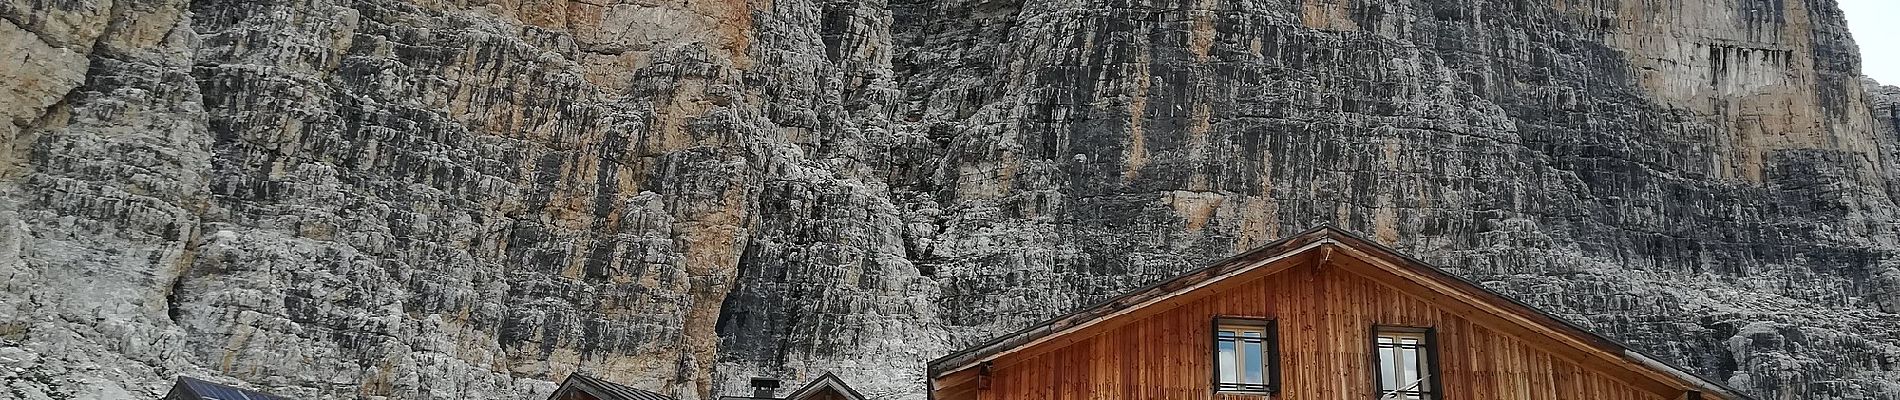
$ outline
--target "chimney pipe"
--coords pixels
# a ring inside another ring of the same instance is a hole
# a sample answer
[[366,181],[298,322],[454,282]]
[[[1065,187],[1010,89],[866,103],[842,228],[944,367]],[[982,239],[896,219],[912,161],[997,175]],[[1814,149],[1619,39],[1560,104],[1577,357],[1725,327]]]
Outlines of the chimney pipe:
[[780,385],[780,380],[772,378],[755,377],[751,379],[751,386],[754,390],[752,397],[758,399],[773,399],[776,391]]

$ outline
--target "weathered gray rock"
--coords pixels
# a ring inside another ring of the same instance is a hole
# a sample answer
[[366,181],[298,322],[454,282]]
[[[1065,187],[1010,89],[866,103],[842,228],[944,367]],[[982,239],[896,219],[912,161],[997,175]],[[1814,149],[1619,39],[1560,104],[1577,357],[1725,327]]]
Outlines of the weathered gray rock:
[[0,359],[0,398],[122,398],[158,395],[174,374],[202,375],[303,398],[538,398],[576,369],[690,400],[737,392],[751,375],[804,380],[832,370],[873,397],[920,399],[924,360],[1320,223],[1341,224],[1766,399],[1900,399],[1900,133],[1900,90],[1861,83],[1854,46],[1832,1],[1693,0],[1531,3],[1440,0],[1171,1],[833,0],[719,1],[11,0],[0,4],[0,51],[0,69]]

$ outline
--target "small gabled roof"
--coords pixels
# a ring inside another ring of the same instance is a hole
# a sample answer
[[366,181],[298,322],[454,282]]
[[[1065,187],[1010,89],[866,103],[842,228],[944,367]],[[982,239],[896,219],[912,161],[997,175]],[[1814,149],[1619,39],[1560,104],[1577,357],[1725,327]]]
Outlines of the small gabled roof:
[[865,400],[864,396],[850,387],[834,374],[827,372],[825,374],[801,387],[785,398],[789,400],[802,400],[816,394],[825,389],[830,389],[845,396],[847,400]]
[[1704,378],[1632,349],[1628,346],[1585,329],[1534,307],[1493,291],[1355,234],[1329,225],[1318,227],[1219,261],[1205,267],[997,338],[928,362],[927,373],[933,381],[980,365],[1003,356],[1082,329],[1104,321],[1278,262],[1304,257],[1322,261],[1349,257],[1460,301],[1483,306],[1535,331],[1574,345],[1629,368],[1653,372],[1645,376],[1696,391],[1736,400],[1753,400],[1738,390]]
[[292,400],[286,397],[273,395],[253,390],[243,389],[185,376],[178,376],[171,390],[163,399],[170,400]]
[[563,394],[575,391],[582,391],[602,400],[675,400],[670,397],[653,392],[627,386],[593,377],[584,373],[577,372],[569,375],[555,392],[550,396],[548,400],[558,400]]

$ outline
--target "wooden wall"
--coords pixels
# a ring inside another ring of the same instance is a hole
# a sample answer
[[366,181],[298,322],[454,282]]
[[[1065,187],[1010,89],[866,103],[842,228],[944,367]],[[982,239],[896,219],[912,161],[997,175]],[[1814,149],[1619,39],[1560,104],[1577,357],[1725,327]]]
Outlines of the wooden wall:
[[824,389],[803,398],[796,400],[848,400],[847,396],[834,390]]
[[564,393],[557,393],[554,397],[555,400],[600,400],[582,390],[572,390]]
[[1127,322],[1093,337],[997,359],[987,389],[976,392],[980,400],[1073,400],[1204,399],[1261,400],[1264,396],[1216,395],[1211,391],[1210,320],[1217,316],[1260,317],[1277,319],[1282,381],[1279,399],[1373,400],[1368,337],[1373,324],[1437,327],[1443,400],[1537,399],[1620,400],[1670,400],[1682,394],[1653,391],[1618,378],[1616,367],[1580,362],[1550,344],[1513,335],[1496,322],[1450,307],[1438,307],[1423,300],[1430,295],[1402,292],[1389,284],[1333,265],[1320,266],[1310,263],[1223,289],[1219,294],[1192,300],[1173,309]]

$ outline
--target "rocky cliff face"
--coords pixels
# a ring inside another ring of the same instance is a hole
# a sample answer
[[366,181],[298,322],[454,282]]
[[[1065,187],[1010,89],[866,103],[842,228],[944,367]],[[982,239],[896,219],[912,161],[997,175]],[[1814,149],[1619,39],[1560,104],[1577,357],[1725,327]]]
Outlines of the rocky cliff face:
[[1863,89],[1854,46],[1832,1],[1082,0],[469,1],[465,0],[7,0],[0,12],[0,262],[0,398],[151,398],[176,374],[204,375],[304,398],[535,398],[576,369],[692,400],[736,392],[751,375],[806,379],[831,370],[876,398],[921,399],[923,360],[1323,222],[1343,225],[1766,399],[1900,399],[1900,148],[1893,88]]
[[[1870,95],[1876,137],[1882,137],[1883,143],[1900,143],[1900,87],[1882,85],[1870,79],[1862,80]],[[1900,190],[1900,176],[1888,176],[1890,190]],[[1892,159],[1900,159],[1900,144],[1888,148]],[[1889,287],[1900,281],[1900,274],[1891,274],[1886,277]],[[1900,291],[1888,296],[1886,301],[1900,301]],[[1882,307],[1888,311],[1900,309],[1900,302]]]

